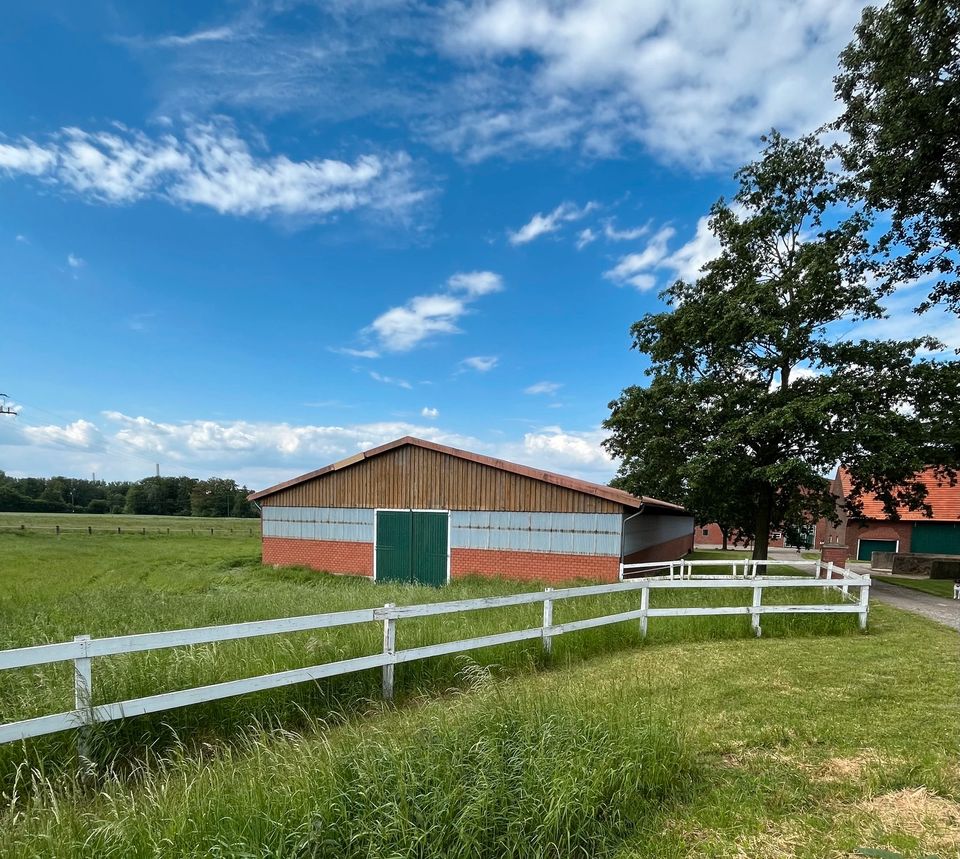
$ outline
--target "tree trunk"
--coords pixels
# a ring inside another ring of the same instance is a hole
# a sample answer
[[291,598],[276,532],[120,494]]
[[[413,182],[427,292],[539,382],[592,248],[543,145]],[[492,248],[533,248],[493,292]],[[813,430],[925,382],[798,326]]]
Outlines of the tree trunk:
[[773,502],[772,487],[764,487],[760,493],[756,515],[756,523],[752,558],[756,560],[766,560],[768,556],[769,537]]
[[725,552],[728,548],[728,528],[721,528],[722,540],[722,548]]

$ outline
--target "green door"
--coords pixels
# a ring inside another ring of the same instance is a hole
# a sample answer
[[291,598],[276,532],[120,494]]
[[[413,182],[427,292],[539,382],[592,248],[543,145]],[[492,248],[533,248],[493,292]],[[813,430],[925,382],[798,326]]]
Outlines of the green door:
[[377,511],[376,563],[376,580],[423,584],[437,586],[445,584],[447,580],[448,532],[448,514],[444,512],[407,511]]
[[873,552],[895,552],[897,547],[897,540],[891,540],[861,539],[859,542],[859,547],[857,559],[861,561],[871,561],[871,556]]
[[911,552],[937,554],[960,555],[960,523],[946,522],[921,522],[913,525],[911,539]]
[[413,582],[435,586],[445,585],[447,578],[447,557],[448,513],[412,511],[412,556]]
[[376,581],[408,582],[412,581],[411,568],[412,518],[409,511],[378,511],[376,525]]

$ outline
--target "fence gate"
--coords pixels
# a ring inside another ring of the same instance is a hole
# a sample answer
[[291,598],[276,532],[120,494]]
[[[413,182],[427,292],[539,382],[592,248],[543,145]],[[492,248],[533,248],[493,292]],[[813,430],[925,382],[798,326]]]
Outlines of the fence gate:
[[391,581],[439,586],[447,583],[448,563],[448,512],[406,510],[378,510],[376,516],[375,577],[377,581]]

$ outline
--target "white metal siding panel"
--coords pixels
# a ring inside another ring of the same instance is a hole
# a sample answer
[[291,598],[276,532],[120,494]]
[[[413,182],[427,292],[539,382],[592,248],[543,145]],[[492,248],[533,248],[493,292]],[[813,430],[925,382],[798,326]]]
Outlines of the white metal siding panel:
[[611,556],[620,556],[622,517],[617,514],[487,511],[451,511],[451,547]]
[[374,513],[373,509],[349,508],[278,507],[264,507],[263,536],[299,539],[345,542],[374,542]]

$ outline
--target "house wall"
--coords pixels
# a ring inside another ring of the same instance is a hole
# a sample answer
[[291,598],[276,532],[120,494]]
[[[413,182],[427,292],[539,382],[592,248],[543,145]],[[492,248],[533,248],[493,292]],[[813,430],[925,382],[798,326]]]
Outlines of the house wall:
[[[715,523],[696,526],[694,542],[695,546],[712,547],[723,547],[723,536],[719,525]],[[778,535],[771,535],[768,546],[772,548],[785,548],[785,537],[782,533]],[[735,541],[731,533],[727,548],[748,548],[752,546],[752,540],[745,540]]]
[[858,540],[862,539],[881,540],[899,540],[898,552],[911,552],[911,538],[913,523],[902,521],[866,520],[849,520],[846,524],[845,544],[848,548],[849,557],[856,560],[858,553]]

